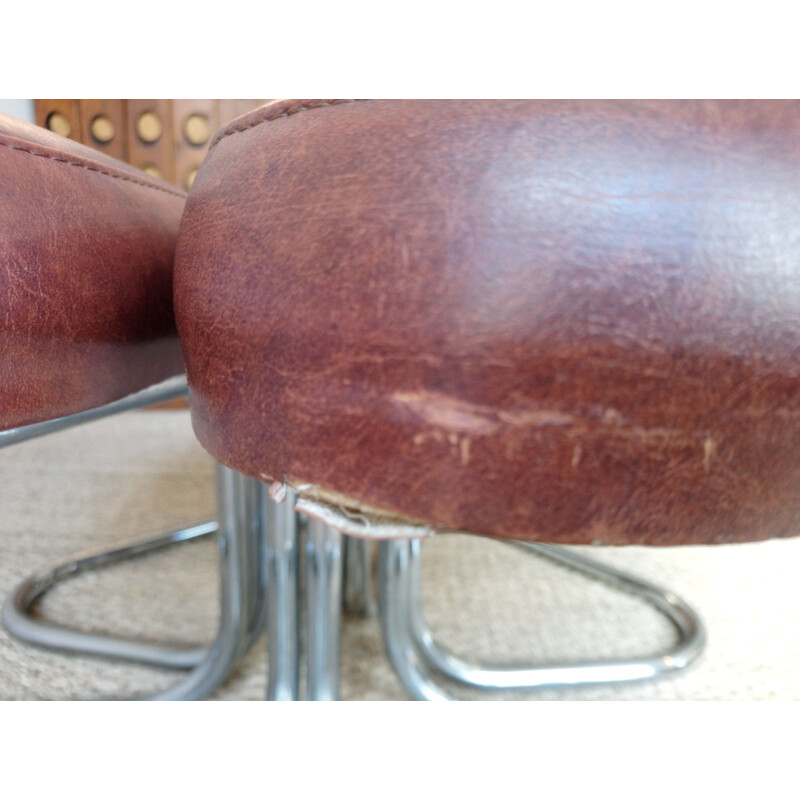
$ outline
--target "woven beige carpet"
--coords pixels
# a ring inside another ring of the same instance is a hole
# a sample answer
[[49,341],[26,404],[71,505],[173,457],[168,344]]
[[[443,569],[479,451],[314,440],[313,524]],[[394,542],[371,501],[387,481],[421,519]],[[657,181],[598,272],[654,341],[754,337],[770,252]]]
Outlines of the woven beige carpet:
[[[187,411],[134,412],[0,451],[0,592],[4,596],[26,575],[81,550],[156,532],[214,515],[212,462],[193,438]],[[498,543],[466,536],[447,536],[425,545],[424,575],[426,616],[442,641],[461,654],[501,662],[537,662],[644,654],[672,642],[673,630],[649,605]],[[708,647],[696,667],[674,677],[636,685],[504,695],[505,699],[800,699],[800,538],[793,540],[719,547],[592,549],[592,554],[672,589],[700,610],[708,630]],[[214,543],[199,542],[64,583],[41,604],[42,616],[96,630],[188,642],[210,641],[215,625],[217,582]],[[178,673],[47,652],[22,644],[0,631],[0,699],[67,699],[138,695],[168,686]],[[406,695],[384,657],[377,620],[344,619],[342,647],[342,697],[349,700],[405,699]],[[266,687],[265,644],[260,642],[215,699],[261,699]]]

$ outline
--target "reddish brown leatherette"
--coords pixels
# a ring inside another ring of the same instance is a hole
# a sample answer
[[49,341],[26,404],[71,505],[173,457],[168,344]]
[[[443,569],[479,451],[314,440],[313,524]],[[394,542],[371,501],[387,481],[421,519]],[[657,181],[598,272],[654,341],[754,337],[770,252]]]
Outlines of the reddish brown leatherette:
[[182,371],[182,359],[174,325],[171,290],[174,249],[185,196],[174,188],[124,164],[43,129],[0,115],[0,380],[0,430],[72,413],[107,403]]
[[219,135],[193,187],[181,231],[176,268],[177,314],[188,366],[195,431],[214,457],[251,475],[314,484],[435,527],[546,541],[662,544],[730,542],[796,534],[800,523],[800,106],[796,102],[296,101],[272,104],[237,120]]

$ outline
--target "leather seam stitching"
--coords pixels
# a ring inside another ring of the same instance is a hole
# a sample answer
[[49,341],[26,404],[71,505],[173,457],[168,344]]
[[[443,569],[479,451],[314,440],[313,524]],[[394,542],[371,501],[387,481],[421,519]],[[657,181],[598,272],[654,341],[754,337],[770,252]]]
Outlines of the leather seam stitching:
[[226,137],[249,130],[267,122],[282,118],[291,116],[300,112],[307,111],[322,107],[339,105],[365,101],[365,99],[342,99],[340,100],[330,100],[299,104],[285,111],[259,119],[241,128],[234,128],[218,135],[212,142],[209,148],[209,152],[221,141]]
[[108,171],[103,169],[67,159],[48,155],[5,142],[0,141],[0,145],[12,150],[20,151],[26,153],[49,160],[77,167],[121,180],[130,182],[135,184],[171,195],[185,200],[186,196],[178,192],[153,184],[120,174]]

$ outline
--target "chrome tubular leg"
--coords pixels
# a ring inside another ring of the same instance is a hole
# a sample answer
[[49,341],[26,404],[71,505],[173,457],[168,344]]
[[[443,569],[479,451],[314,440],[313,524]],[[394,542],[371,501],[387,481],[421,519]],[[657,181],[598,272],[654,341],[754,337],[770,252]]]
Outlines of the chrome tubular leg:
[[249,531],[245,544],[246,550],[245,562],[248,570],[248,576],[245,582],[247,617],[248,621],[247,634],[242,655],[248,652],[266,630],[266,619],[267,541],[266,516],[264,508],[268,498],[262,490],[264,485],[258,480],[244,476],[239,476],[243,483],[244,521]]
[[374,617],[375,613],[375,604],[372,579],[371,544],[370,540],[349,536],[343,537],[344,590],[344,609],[350,614],[364,618]]
[[2,614],[3,624],[10,634],[28,643],[54,650],[118,659],[169,668],[188,669],[198,665],[206,656],[209,648],[196,646],[172,646],[138,641],[107,635],[88,633],[40,620],[33,616],[34,605],[51,588],[65,579],[162,549],[170,545],[197,539],[216,533],[218,528],[217,521],[210,521],[188,528],[180,529],[149,539],[131,541],[113,548],[88,551],[23,581],[6,600]]
[[410,551],[409,542],[405,540],[384,540],[379,543],[379,606],[385,649],[397,675],[414,700],[448,700],[453,699],[438,688],[428,670],[418,657],[410,634],[409,605],[409,565]]
[[268,641],[268,675],[267,700],[298,700],[299,678],[299,575],[298,520],[294,508],[294,497],[290,490],[282,503],[278,504],[268,497],[266,487],[261,485],[263,524],[266,534],[267,631]]
[[524,689],[635,681],[655,678],[687,666],[701,653],[705,640],[704,628],[696,612],[677,596],[639,578],[563,548],[551,545],[515,542],[509,543],[527,552],[542,555],[592,578],[611,583],[614,587],[641,597],[651,603],[673,623],[679,634],[679,643],[663,654],[639,658],[525,667],[478,665],[460,658],[436,643],[423,618],[420,595],[420,541],[411,543],[409,590],[410,634],[413,646],[418,656],[441,675],[470,687],[487,690]]
[[307,682],[306,700],[337,700],[339,696],[340,668],[340,640],[342,589],[342,533],[317,519],[309,519],[306,546],[305,573]]
[[169,689],[142,699],[161,700],[194,700],[204,698],[224,683],[249,645],[253,620],[247,610],[257,589],[251,585],[255,572],[247,562],[253,536],[252,521],[248,519],[247,492],[254,490],[250,479],[217,463],[217,479],[221,592],[221,615],[219,631],[206,659],[187,676]]

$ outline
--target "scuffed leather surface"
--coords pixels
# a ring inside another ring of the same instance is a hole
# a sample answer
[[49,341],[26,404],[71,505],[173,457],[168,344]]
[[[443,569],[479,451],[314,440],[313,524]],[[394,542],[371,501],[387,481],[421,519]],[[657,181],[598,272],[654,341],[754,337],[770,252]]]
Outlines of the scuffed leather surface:
[[80,411],[109,402],[183,371],[182,358],[174,324],[172,301],[172,272],[175,244],[185,196],[174,188],[120,162],[42,129],[0,114],[0,429],[6,429]]
[[196,434],[214,457],[253,476],[313,484],[436,527],[544,541],[665,544],[730,542],[796,534],[800,523],[800,106],[795,102],[366,101],[308,107],[309,100],[264,106],[221,132],[193,187],[181,230],[176,265],[176,311],[186,356]]

